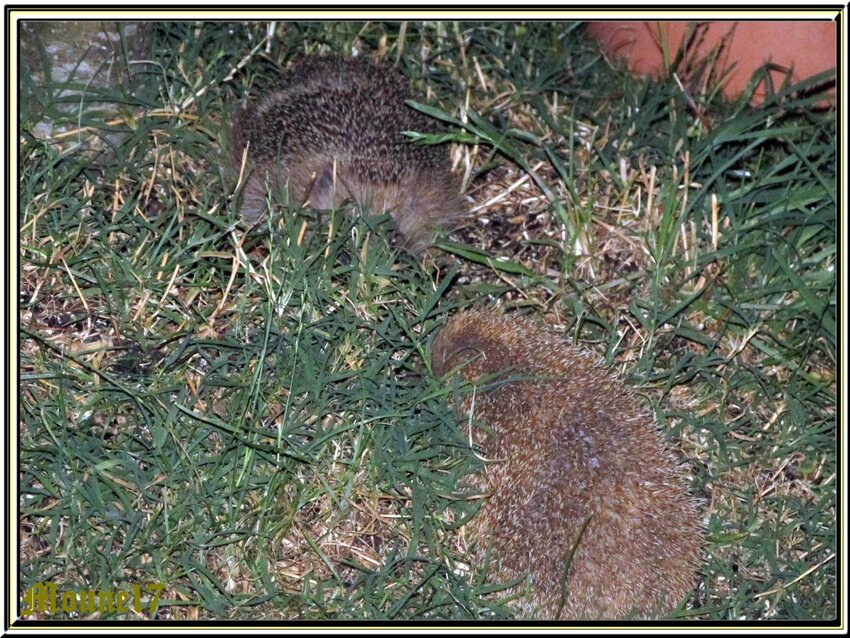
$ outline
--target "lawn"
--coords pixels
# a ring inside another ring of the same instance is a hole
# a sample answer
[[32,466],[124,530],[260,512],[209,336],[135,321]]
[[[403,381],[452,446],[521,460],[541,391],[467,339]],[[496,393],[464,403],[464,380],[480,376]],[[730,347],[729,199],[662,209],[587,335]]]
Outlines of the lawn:
[[[705,559],[690,602],[673,616],[690,621],[832,619],[839,613],[837,593],[836,268],[836,112],[824,91],[833,76],[825,75],[798,85],[770,86],[764,105],[722,101],[715,69],[674,63],[658,81],[634,78],[604,57],[576,23],[215,23],[157,23],[152,32],[151,65],[108,88],[37,80],[22,66],[19,208],[19,574],[22,589],[54,582],[60,591],[141,589],[148,604],[151,584],[163,584],[155,615],[158,619],[349,620],[509,619],[514,594],[493,581],[473,557],[464,524],[478,509],[463,480],[483,466],[453,408],[458,390],[431,374],[427,344],[448,316],[463,306],[488,305],[535,316],[613,366],[632,385],[686,463],[705,527]],[[292,211],[278,205],[268,222],[248,230],[232,207],[236,176],[223,151],[230,114],[300,53],[352,53],[379,57],[410,79],[432,116],[443,120],[472,214],[423,255],[396,249],[390,220],[361,211]],[[143,611],[70,614],[74,617],[147,619]],[[42,72],[51,64],[46,54],[33,63]]]

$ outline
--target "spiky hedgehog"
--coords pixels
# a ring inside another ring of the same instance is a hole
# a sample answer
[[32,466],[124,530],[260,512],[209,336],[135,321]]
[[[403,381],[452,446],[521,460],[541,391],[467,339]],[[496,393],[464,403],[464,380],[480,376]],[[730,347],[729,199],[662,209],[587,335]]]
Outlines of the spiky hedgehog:
[[[667,614],[693,590],[700,559],[702,536],[694,499],[689,496],[685,475],[650,415],[642,409],[617,377],[600,367],[590,352],[566,344],[561,338],[528,319],[487,310],[474,310],[459,313],[441,329],[431,346],[433,372],[441,376],[456,368],[463,379],[476,385],[473,416],[493,429],[482,441],[487,462],[480,487],[488,495],[472,525],[483,555],[489,549],[500,565],[500,576],[505,582],[527,576],[530,594],[519,602],[523,617],[545,619],[602,619],[649,618]],[[460,407],[465,414],[473,407],[471,394]]]
[[434,230],[462,216],[466,209],[444,145],[413,144],[404,137],[402,131],[437,132],[440,125],[405,102],[416,98],[403,79],[388,66],[362,58],[308,57],[282,73],[272,88],[236,115],[231,130],[231,158],[238,171],[246,154],[249,172],[242,191],[241,214],[252,223],[265,213],[268,192],[288,191],[290,204],[322,209],[336,208],[351,199],[376,213],[390,213],[407,244],[417,250],[428,244]]

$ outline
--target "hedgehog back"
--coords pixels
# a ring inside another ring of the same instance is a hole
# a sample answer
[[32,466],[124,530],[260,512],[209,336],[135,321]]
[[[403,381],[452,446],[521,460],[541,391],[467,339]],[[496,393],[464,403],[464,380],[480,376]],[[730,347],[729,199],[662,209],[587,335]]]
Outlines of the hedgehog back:
[[[472,528],[484,548],[489,544],[500,562],[502,581],[528,576],[531,595],[519,603],[524,616],[549,619],[616,619],[630,616],[649,617],[665,614],[692,590],[700,552],[701,532],[683,472],[651,418],[613,375],[597,365],[595,358],[527,320],[486,311],[467,311],[450,320],[432,343],[432,368],[438,376],[458,367],[464,380],[478,384],[473,415],[491,427],[493,433],[482,441],[486,457],[492,461],[485,468],[482,489],[489,494]],[[460,408],[465,412],[473,407],[469,397]]]

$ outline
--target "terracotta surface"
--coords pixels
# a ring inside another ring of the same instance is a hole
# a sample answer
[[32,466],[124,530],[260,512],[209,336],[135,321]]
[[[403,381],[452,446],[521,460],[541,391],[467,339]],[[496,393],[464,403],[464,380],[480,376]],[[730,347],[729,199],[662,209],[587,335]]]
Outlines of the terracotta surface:
[[[734,29],[728,44],[728,50],[718,59],[725,69],[734,66],[724,87],[726,97],[735,97],[743,91],[755,70],[767,62],[789,69],[795,82],[837,65],[836,23],[829,21],[777,21],[731,22],[706,22],[705,40],[692,52],[697,58],[707,56],[721,40]],[[690,23],[686,22],[594,22],[587,25],[588,31],[598,39],[609,54],[626,59],[633,72],[658,76],[664,69],[661,42],[666,41],[669,59],[674,58]],[[781,86],[785,73],[775,69],[772,73],[775,88]],[[763,86],[758,88],[756,97],[764,94]]]

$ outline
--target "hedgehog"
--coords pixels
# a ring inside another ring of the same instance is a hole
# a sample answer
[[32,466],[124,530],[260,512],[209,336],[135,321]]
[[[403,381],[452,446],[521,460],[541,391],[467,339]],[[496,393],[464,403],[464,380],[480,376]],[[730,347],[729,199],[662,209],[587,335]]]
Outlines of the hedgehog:
[[247,155],[249,174],[242,190],[241,214],[248,223],[255,223],[267,209],[267,193],[286,189],[291,203],[317,209],[334,209],[351,200],[375,213],[390,213],[407,246],[420,250],[433,238],[434,232],[466,213],[459,182],[452,172],[447,146],[412,143],[402,132],[440,133],[440,124],[407,104],[407,100],[420,101],[395,71],[380,63],[361,58],[308,57],[280,75],[273,88],[241,110],[234,118],[230,139],[231,159],[238,172],[243,165],[243,156]]
[[441,377],[454,370],[476,389],[462,400],[461,411],[488,426],[488,434],[480,436],[486,461],[479,487],[486,498],[470,526],[479,548],[479,558],[495,557],[499,581],[520,581],[526,593],[517,603],[520,618],[544,620],[582,620],[647,619],[668,614],[693,591],[701,554],[702,535],[695,499],[689,495],[686,475],[657,426],[616,375],[601,367],[592,353],[573,346],[532,320],[481,309],[466,311],[449,320],[431,343],[432,372]]

